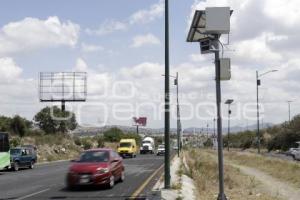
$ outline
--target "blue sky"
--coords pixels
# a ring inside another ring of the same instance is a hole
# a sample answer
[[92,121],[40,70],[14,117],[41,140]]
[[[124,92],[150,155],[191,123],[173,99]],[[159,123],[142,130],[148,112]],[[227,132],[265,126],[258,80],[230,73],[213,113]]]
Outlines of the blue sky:
[[[164,0],[111,0],[67,1],[57,0],[47,1],[29,0],[25,1],[9,0],[2,2],[0,9],[0,91],[3,96],[0,101],[0,114],[11,116],[19,114],[32,120],[35,113],[47,104],[39,103],[37,78],[40,71],[86,71],[88,75],[88,97],[86,103],[70,104],[74,112],[78,112],[81,124],[97,125],[105,120],[109,124],[131,125],[132,116],[147,116],[149,127],[163,127],[163,98],[164,84],[162,75],[164,71]],[[255,123],[255,71],[264,72],[275,68],[280,71],[263,77],[260,89],[261,115],[264,121],[278,123],[287,120],[287,100],[292,100],[292,115],[299,113],[300,108],[298,104],[300,84],[300,74],[299,45],[293,41],[299,41],[300,22],[299,11],[300,6],[298,0],[291,0],[285,3],[281,0],[170,0],[170,52],[171,74],[178,72],[180,77],[181,109],[184,127],[194,126],[205,127],[208,122],[212,128],[212,120],[215,115],[215,92],[213,54],[200,55],[199,44],[186,43],[186,37],[191,18],[196,9],[204,9],[208,6],[230,6],[234,11],[231,20],[230,44],[225,47],[224,57],[231,57],[232,69],[232,80],[222,82],[222,102],[229,98],[234,98],[232,124],[244,126],[248,120],[249,124]],[[176,126],[176,113],[173,109],[171,125]],[[113,112],[121,110],[126,119],[121,119]],[[176,108],[173,94],[172,96],[172,109]],[[223,106],[224,119],[226,119],[226,107]],[[171,84],[171,93],[174,94],[175,88]],[[226,36],[222,39],[226,44]]]
[[[95,68],[102,64],[106,71],[113,71],[117,70],[122,66],[129,66],[137,64],[145,60],[162,63],[164,58],[163,40],[164,38],[164,20],[163,15],[148,23],[136,24],[129,27],[125,30],[99,36],[97,35],[90,35],[85,32],[86,29],[98,29],[101,24],[108,20],[112,20],[126,22],[132,14],[142,9],[149,9],[151,5],[159,2],[156,0],[150,0],[146,1],[134,0],[125,1],[119,0],[104,0],[98,1],[94,0],[88,1],[61,1],[57,0],[51,1],[46,1],[31,0],[27,1],[4,1],[0,9],[1,13],[0,25],[3,26],[13,21],[20,21],[27,17],[37,18],[45,21],[50,16],[56,16],[63,22],[70,21],[80,25],[79,39],[76,46],[72,48],[67,47],[63,47],[48,49],[43,49],[33,52],[22,52],[15,56],[16,63],[22,63],[25,77],[31,77],[39,71],[48,70],[58,70],[63,69],[68,70],[74,67],[77,56],[84,58],[90,67]],[[196,46],[185,43],[187,25],[186,22],[190,12],[190,8],[193,1],[172,1],[170,8],[171,14],[170,29],[172,33],[170,37],[171,57],[171,63],[177,64],[185,60],[191,50]],[[132,41],[133,35],[142,35],[148,33],[155,35],[161,41],[160,45],[152,46],[145,48],[128,48]],[[103,47],[106,51],[97,52],[88,54],[81,51],[80,47],[82,43],[97,45]]]

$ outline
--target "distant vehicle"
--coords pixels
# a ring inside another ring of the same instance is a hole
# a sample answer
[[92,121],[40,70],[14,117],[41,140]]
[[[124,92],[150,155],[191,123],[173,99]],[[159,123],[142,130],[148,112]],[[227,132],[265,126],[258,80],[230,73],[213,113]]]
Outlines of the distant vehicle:
[[11,166],[13,170],[17,171],[21,168],[28,168],[33,169],[35,164],[37,161],[37,155],[35,149],[32,147],[29,146],[25,147],[20,147],[12,148],[10,151],[10,158]]
[[295,159],[293,160],[300,160],[300,151],[296,151],[294,154],[293,158]]
[[137,153],[137,149],[136,140],[134,139],[121,139],[119,144],[118,151],[119,155],[123,157],[123,158],[128,157],[132,157],[130,158],[136,157]]
[[102,148],[98,149],[93,149],[84,151],[80,156],[79,160],[72,160],[73,164],[70,167],[66,177],[66,183],[68,188],[71,189],[76,186],[91,185],[102,186],[106,186],[110,188],[114,187],[116,181],[120,181],[123,182],[125,178],[125,169],[123,163],[123,159],[119,156],[117,152],[116,152],[111,149],[107,149]]
[[299,151],[300,153],[300,141],[295,143],[299,145],[298,146],[297,148],[290,148],[286,153],[286,155],[292,156],[295,160],[296,153],[297,154]]
[[0,135],[0,170],[1,170],[5,169],[10,168],[10,151],[9,138],[8,133],[5,133],[1,132]]
[[164,155],[165,153],[165,145],[159,145],[157,151],[157,155],[159,156],[160,155]]
[[178,150],[178,146],[177,141],[173,144],[173,150]]
[[155,143],[153,138],[151,137],[145,137],[142,141],[142,146],[140,148],[140,154],[144,154],[149,153],[154,154],[155,148]]

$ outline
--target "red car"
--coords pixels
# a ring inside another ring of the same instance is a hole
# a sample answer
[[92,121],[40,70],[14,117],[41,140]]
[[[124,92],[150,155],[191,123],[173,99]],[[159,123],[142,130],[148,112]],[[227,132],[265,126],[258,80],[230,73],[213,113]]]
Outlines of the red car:
[[70,167],[66,177],[67,187],[72,189],[74,186],[87,185],[97,185],[101,186],[105,185],[109,187],[109,188],[113,188],[116,181],[120,181],[123,182],[125,178],[125,169],[123,164],[123,160],[114,150],[101,148],[102,149],[93,149],[84,151],[81,155],[79,159],[72,161],[74,162]]

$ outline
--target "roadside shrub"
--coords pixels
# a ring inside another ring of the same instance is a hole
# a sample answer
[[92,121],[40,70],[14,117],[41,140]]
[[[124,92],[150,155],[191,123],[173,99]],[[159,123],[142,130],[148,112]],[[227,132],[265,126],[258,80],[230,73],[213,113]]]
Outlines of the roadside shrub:
[[41,136],[45,135],[45,132],[39,129],[28,129],[26,133],[26,136]]
[[122,137],[124,133],[118,128],[112,128],[108,130],[103,133],[104,137],[104,140],[108,142],[119,142]]
[[88,138],[83,138],[82,141],[82,143],[84,150],[90,149],[94,146],[93,145],[92,141]]
[[82,142],[80,138],[78,137],[74,137],[74,142],[77,146],[81,146],[82,144]]
[[300,132],[293,132],[289,130],[289,131],[284,132],[284,134],[277,134],[268,142],[267,147],[269,151],[274,150],[281,150],[285,151],[292,147],[296,147],[298,145],[294,142],[299,141],[300,141]]
[[99,148],[103,148],[105,146],[104,139],[102,136],[96,136],[95,138],[97,142],[97,147]]
[[210,138],[209,138],[204,142],[204,146],[207,147],[212,147],[213,145],[212,139]]
[[14,137],[16,138],[12,138],[10,141],[11,148],[12,147],[16,147],[20,145],[21,143],[21,139],[18,137]]

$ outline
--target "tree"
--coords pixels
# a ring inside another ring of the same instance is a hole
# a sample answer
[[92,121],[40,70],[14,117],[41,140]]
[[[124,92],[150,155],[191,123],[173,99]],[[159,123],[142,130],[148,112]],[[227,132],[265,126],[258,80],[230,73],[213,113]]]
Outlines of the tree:
[[11,121],[10,127],[13,133],[14,133],[20,136],[21,137],[23,137],[25,134],[27,129],[26,122],[25,120],[18,115],[16,115],[16,117],[15,115]]
[[12,118],[4,116],[0,116],[0,131],[5,132],[6,132],[10,131]]
[[[34,117],[34,121],[36,122],[37,126],[48,134],[55,133],[59,132],[64,133],[69,130],[74,130],[77,126],[76,118],[75,114],[68,111],[63,112],[61,109],[56,106],[50,107],[47,106],[37,113]],[[63,118],[67,118],[68,119],[60,120]],[[66,117],[71,116],[70,119]]]
[[119,128],[113,127],[115,128],[111,128],[103,133],[104,135],[104,139],[105,141],[114,142],[119,142],[122,137],[124,134]]

